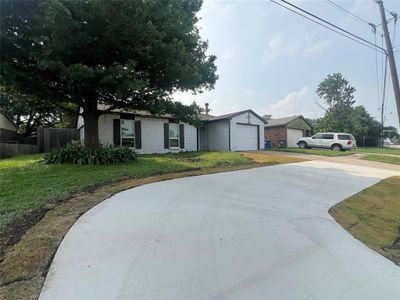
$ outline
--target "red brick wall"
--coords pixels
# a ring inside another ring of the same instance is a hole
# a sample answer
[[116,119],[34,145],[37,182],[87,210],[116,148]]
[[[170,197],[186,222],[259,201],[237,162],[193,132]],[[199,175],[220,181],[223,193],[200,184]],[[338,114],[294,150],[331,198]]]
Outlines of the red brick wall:
[[280,126],[278,127],[271,127],[269,128],[265,127],[264,130],[264,135],[265,139],[267,139],[271,141],[271,146],[274,147],[279,147],[279,142],[280,140],[284,140],[286,144],[287,138],[287,131],[285,126]]

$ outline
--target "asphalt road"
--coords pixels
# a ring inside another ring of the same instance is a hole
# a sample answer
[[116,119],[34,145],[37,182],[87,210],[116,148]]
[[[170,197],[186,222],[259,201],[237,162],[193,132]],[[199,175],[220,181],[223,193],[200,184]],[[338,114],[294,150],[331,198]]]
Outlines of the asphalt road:
[[337,224],[328,213],[328,209],[334,204],[387,176],[394,175],[393,171],[320,161],[298,163],[179,179],[146,185],[119,193],[90,210],[75,223],[59,247],[42,290],[41,299],[208,299],[212,298],[247,299],[400,299],[400,268],[388,260],[371,250],[355,239]]

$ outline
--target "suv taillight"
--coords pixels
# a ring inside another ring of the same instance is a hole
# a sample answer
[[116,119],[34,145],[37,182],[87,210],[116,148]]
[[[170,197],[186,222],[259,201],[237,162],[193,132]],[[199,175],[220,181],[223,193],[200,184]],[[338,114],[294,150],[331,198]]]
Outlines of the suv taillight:
[[352,143],[353,142],[349,140],[347,143],[347,145],[351,145]]

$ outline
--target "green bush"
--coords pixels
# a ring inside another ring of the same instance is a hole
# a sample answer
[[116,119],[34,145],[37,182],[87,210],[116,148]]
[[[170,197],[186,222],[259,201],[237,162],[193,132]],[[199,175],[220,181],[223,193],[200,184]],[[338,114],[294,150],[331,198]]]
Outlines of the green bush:
[[111,164],[131,162],[137,158],[136,152],[128,148],[124,147],[102,146],[94,148],[89,148],[80,143],[71,143],[64,147],[56,149],[44,155],[44,162],[48,164],[63,163],[69,163],[85,165]]

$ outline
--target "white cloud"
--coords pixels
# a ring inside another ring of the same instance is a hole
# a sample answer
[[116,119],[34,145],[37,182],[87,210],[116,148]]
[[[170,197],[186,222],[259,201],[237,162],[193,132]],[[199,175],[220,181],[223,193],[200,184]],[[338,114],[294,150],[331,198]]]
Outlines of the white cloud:
[[227,60],[231,59],[236,56],[237,51],[233,48],[226,48],[223,50],[222,59]]
[[309,92],[309,88],[306,86],[301,89],[302,90],[289,92],[284,98],[280,99],[265,109],[266,114],[271,114],[275,118],[283,117],[293,115],[297,115],[303,113],[298,108],[303,106],[306,99],[310,97]]
[[255,91],[248,89],[244,89],[243,92],[245,96],[253,96],[257,93]]
[[279,57],[289,57],[298,55],[302,55],[304,59],[305,58],[313,58],[318,55],[322,53],[329,48],[333,43],[329,40],[317,40],[315,33],[300,38],[290,37],[286,37],[279,33],[271,38],[268,42],[263,54],[261,61],[263,63],[268,63]]
[[303,56],[306,58],[313,58],[324,52],[326,50],[331,47],[332,43],[330,40],[323,40],[321,41],[309,44],[303,51]]

